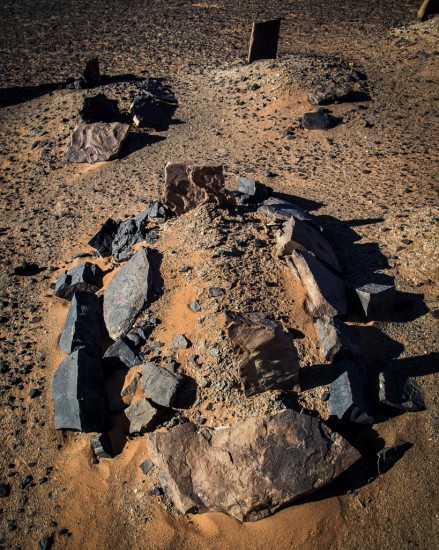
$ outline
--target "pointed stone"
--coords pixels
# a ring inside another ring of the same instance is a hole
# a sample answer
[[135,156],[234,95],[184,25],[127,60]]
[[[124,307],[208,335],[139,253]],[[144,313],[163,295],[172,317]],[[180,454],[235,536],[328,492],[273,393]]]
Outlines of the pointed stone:
[[371,283],[355,289],[360,300],[366,319],[367,320],[380,320],[389,319],[393,313],[396,293],[394,285],[384,285],[373,283]]

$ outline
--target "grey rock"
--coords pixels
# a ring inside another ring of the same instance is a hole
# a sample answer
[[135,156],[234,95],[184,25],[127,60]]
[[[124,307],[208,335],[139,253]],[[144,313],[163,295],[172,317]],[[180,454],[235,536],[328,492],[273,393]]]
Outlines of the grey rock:
[[55,428],[76,430],[88,432],[103,432],[105,417],[105,398],[103,390],[103,376],[101,363],[99,359],[89,356],[83,349],[74,352],[62,361],[55,373],[52,382],[52,396],[55,412]]
[[217,297],[221,296],[225,294],[225,290],[223,288],[217,287],[210,287],[208,293],[210,298],[211,297]]
[[178,334],[172,338],[171,345],[173,348],[180,349],[185,349],[189,347],[190,347],[190,343],[188,339],[182,334]]
[[373,283],[362,286],[356,289],[357,294],[360,300],[366,319],[367,320],[379,320],[388,318],[393,314],[396,293],[394,285],[384,285]]
[[347,310],[347,302],[345,289],[343,281],[326,268],[323,264],[312,255],[304,251],[293,250],[290,256],[287,257],[287,262],[302,283],[307,293],[307,307],[310,313],[316,318],[326,316],[333,317],[337,315],[344,316]]
[[104,369],[118,369],[116,368],[128,369],[141,364],[141,360],[138,354],[130,347],[125,339],[121,337],[108,348],[103,357],[102,361]]
[[73,295],[67,316],[65,326],[59,342],[60,347],[64,353],[69,354],[79,349],[85,349],[90,356],[100,356],[103,333],[103,325],[101,305],[99,299],[96,295],[84,292],[78,292]]
[[312,112],[305,113],[302,117],[301,122],[304,129],[311,130],[326,130],[334,127],[338,125],[341,121],[341,119],[330,114],[327,109],[320,108]]
[[145,248],[140,248],[137,252],[127,263],[122,266],[113,278],[104,294],[104,319],[110,337],[115,340],[128,332],[131,328],[137,316],[146,306],[148,302],[148,292],[151,285],[151,271],[148,258],[147,253]]
[[128,135],[129,125],[116,122],[110,123],[96,122],[98,123],[88,124],[82,123],[76,127],[70,137],[65,153],[65,157],[68,162],[75,163],[82,163],[86,162],[91,163],[112,160],[118,156],[123,142]]
[[117,233],[119,226],[121,222],[113,220],[112,218],[108,218],[104,224],[95,234],[88,243],[89,245],[97,250],[102,257],[106,257],[111,256],[112,252],[112,243]]
[[293,217],[300,220],[306,221],[319,227],[314,218],[306,213],[306,212],[296,205],[292,203],[276,197],[271,197],[266,200],[258,207],[257,212],[276,221],[286,221],[290,218]]
[[144,240],[146,233],[144,223],[135,219],[131,219],[121,223],[119,226],[112,243],[112,254],[115,260],[120,261],[128,260],[132,253],[132,247],[136,244]]
[[89,262],[85,262],[67,271],[64,271],[61,276],[57,279],[55,287],[55,295],[66,300],[71,300],[75,292],[80,292],[96,293],[102,286],[103,271],[97,265]]
[[265,200],[269,197],[272,192],[271,188],[260,183],[252,179],[241,177],[238,180],[238,186],[237,193],[240,198],[243,204],[255,204],[261,202]]
[[189,303],[189,307],[193,312],[197,312],[201,311],[201,306],[197,299],[193,301]]
[[154,428],[158,414],[157,410],[147,399],[143,397],[133,403],[125,410],[125,414],[130,423],[129,430],[129,434],[138,433],[142,433]]
[[318,86],[309,94],[308,99],[311,104],[318,105],[325,105],[334,103],[340,101],[346,101],[353,95],[353,91],[352,87],[347,84],[338,84],[331,86]]
[[92,448],[94,453],[97,458],[112,458],[113,452],[111,441],[107,433],[99,433],[91,437],[91,442]]
[[172,372],[168,369],[157,365],[153,363],[145,363],[143,367],[142,387],[145,394],[155,403],[164,407],[172,407],[175,405],[179,391],[182,387],[184,380],[183,376]]
[[316,330],[320,351],[320,357],[322,361],[333,361],[344,357],[357,358],[361,357],[362,353],[361,343],[358,335],[354,327],[347,325],[335,317],[323,317],[316,320]]
[[294,385],[298,383],[299,369],[299,359],[291,337],[285,334],[281,325],[277,322],[266,318],[264,314],[260,313],[243,314],[226,311],[226,328],[233,347],[245,396],[249,396],[269,390],[291,390]]
[[272,417],[252,417],[228,427],[216,430],[202,427],[199,433],[193,422],[177,426],[167,433],[156,432],[147,436],[149,455],[160,472],[161,485],[181,513],[213,511],[227,513],[242,521],[255,521],[268,516],[284,505],[327,485],[360,458],[359,453],[344,439],[316,418],[290,410],[286,410]]
[[83,104],[79,112],[80,117],[85,123],[106,122],[117,122],[120,120],[121,116],[118,106],[118,101],[108,99],[103,93],[99,93],[92,96],[88,96],[84,98]]
[[154,463],[149,459],[145,460],[140,466],[141,469],[144,475],[147,475],[154,465]]
[[408,412],[415,412],[425,410],[425,404],[422,390],[416,382],[407,377],[404,373],[400,373],[389,369],[385,369],[379,373],[379,399],[381,403],[397,410]]
[[150,127],[158,129],[166,129],[176,109],[175,105],[164,103],[166,102],[156,101],[152,96],[141,96],[134,100],[130,107],[130,111],[133,118],[134,125],[141,128],[146,127]]

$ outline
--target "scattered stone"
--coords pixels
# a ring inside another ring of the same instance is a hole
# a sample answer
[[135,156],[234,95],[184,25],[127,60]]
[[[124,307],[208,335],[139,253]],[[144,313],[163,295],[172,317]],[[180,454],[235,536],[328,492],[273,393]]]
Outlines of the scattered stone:
[[33,388],[35,389],[30,390],[29,394],[28,394],[31,399],[33,399],[40,396],[42,394],[41,390],[37,389]]
[[62,334],[60,338],[59,345],[64,353],[69,354],[79,349],[84,349],[91,356],[100,356],[102,336],[102,311],[99,299],[96,295],[83,292],[76,292],[73,296],[66,319],[66,323]]
[[143,96],[135,99],[130,107],[130,111],[133,118],[134,125],[141,128],[146,127],[151,127],[159,130],[167,128],[171,119],[175,112],[175,105],[157,101],[152,96]]
[[103,93],[99,93],[92,96],[88,96],[84,98],[83,104],[79,112],[81,119],[87,124],[99,122],[111,123],[120,121],[121,115],[118,106],[118,101],[108,99]]
[[225,294],[225,290],[223,288],[217,287],[210,287],[208,293],[209,291],[209,297],[217,297],[221,296]]
[[197,313],[197,312],[201,311],[201,306],[197,299],[193,301],[189,303],[189,307],[192,311]]
[[46,535],[45,537],[38,542],[38,550],[50,550],[53,546],[54,542],[54,538],[53,535]]
[[316,333],[319,341],[320,353],[320,357],[322,361],[333,361],[344,357],[357,358],[361,357],[362,353],[361,343],[359,337],[354,328],[344,323],[336,317],[325,317],[327,316],[316,319]]
[[222,207],[227,206],[227,199],[224,193],[224,178],[222,165],[218,164],[197,164],[180,162],[178,163],[168,163],[165,168],[165,187],[162,201],[164,205],[178,215],[180,215],[200,205],[207,203],[215,203]]
[[307,293],[307,306],[310,313],[316,318],[326,316],[333,317],[337,315],[342,316],[346,314],[347,308],[347,303],[345,289],[343,281],[335,275],[313,256],[307,252],[303,251],[293,250],[291,256],[287,257],[287,262],[293,269],[296,275],[302,283]]
[[377,454],[377,470],[379,475],[381,475],[388,471],[396,462],[400,460],[405,453],[411,446],[411,444],[404,442],[405,443],[400,443],[391,447],[387,447],[380,450]]
[[52,382],[52,398],[54,402],[55,418],[55,429],[69,429],[90,432],[103,432],[105,416],[105,399],[103,391],[103,376],[101,363],[99,359],[89,356],[83,349],[74,352],[62,361],[54,375]]
[[7,483],[0,483],[0,498],[3,497],[8,497],[10,494],[10,485]]
[[168,103],[177,104],[178,102],[176,97],[172,91],[171,87],[163,83],[162,79],[148,78],[139,84],[139,86],[145,94],[152,96],[156,101],[162,101]]
[[379,399],[381,403],[397,410],[408,412],[415,412],[425,410],[425,404],[422,390],[416,382],[407,377],[404,373],[400,373],[390,369],[385,369],[379,373]]
[[24,477],[20,484],[21,488],[23,489],[30,485],[31,484],[33,480],[33,476],[32,475],[28,475]]
[[277,221],[286,221],[292,217],[301,220],[306,221],[318,227],[318,225],[314,219],[299,207],[296,205],[276,197],[270,197],[257,209],[258,213],[262,214]]
[[271,188],[257,182],[255,180],[243,177],[238,178],[238,186],[237,193],[240,199],[243,204],[255,204],[261,202],[265,200],[269,197],[272,192]]
[[357,294],[360,300],[366,319],[367,320],[382,320],[388,318],[392,315],[394,307],[396,293],[394,285],[384,285],[373,283],[362,286],[356,289]]
[[335,117],[329,113],[327,109],[319,108],[312,112],[306,113],[302,116],[301,123],[303,127],[308,130],[326,130],[334,127],[338,125],[341,121],[340,117]]
[[104,369],[128,369],[141,364],[141,360],[138,354],[132,350],[125,339],[121,337],[108,348],[103,357],[102,361]]
[[148,298],[148,292],[151,285],[151,272],[147,252],[145,248],[140,248],[134,256],[125,264],[120,269],[113,278],[104,294],[104,319],[110,337],[115,340],[127,333],[131,328],[138,314],[144,309],[147,304]]
[[161,406],[170,408],[175,405],[179,391],[183,384],[184,380],[183,376],[179,374],[175,374],[168,369],[157,365],[153,363],[145,363],[143,367],[143,372],[142,385],[144,393],[155,403]]
[[214,511],[227,513],[242,521],[254,521],[268,516],[281,507],[328,484],[359,459],[360,455],[348,442],[316,418],[290,410],[286,410],[272,417],[251,417],[228,428],[216,429],[202,428],[199,434],[193,422],[177,426],[167,433],[156,432],[147,436],[150,456],[160,471],[161,484],[180,512]]
[[338,84],[331,86],[318,86],[309,94],[308,99],[311,104],[318,105],[325,105],[348,100],[352,96],[353,92],[352,87],[347,84]]
[[112,252],[112,243],[117,233],[119,226],[121,222],[113,220],[112,218],[108,218],[102,227],[98,231],[90,240],[88,243],[89,245],[97,250],[102,257],[106,257],[111,256]]
[[107,433],[99,433],[91,437],[91,443],[93,451],[97,458],[112,458],[113,452],[111,441]]
[[281,19],[277,19],[259,22],[253,22],[248,57],[248,63],[262,59],[275,59],[277,55],[277,48],[279,36]]
[[61,276],[57,279],[55,287],[55,295],[66,300],[71,300],[75,292],[81,292],[96,293],[102,286],[103,273],[99,266],[90,262],[85,262],[69,270],[63,272]]
[[67,85],[67,88],[72,89],[84,89],[93,87],[99,85],[101,81],[101,78],[98,58],[96,57],[88,60],[84,71],[81,77],[77,79],[72,83]]
[[154,464],[151,459],[147,459],[147,460],[143,462],[140,466],[141,469],[144,475],[147,475],[154,465]]
[[152,428],[153,428],[158,412],[157,410],[146,398],[142,397],[128,407],[125,411],[126,416],[130,422],[129,431],[130,434],[137,433],[142,433]]
[[337,258],[332,248],[328,242],[319,231],[315,229],[305,222],[294,217],[290,217],[283,225],[282,230],[278,231],[276,235],[277,241],[277,252],[279,257],[290,255],[293,250],[304,250],[312,254],[321,261],[337,271],[341,271]]
[[97,123],[89,124],[82,123],[76,127],[70,137],[65,153],[66,161],[73,163],[92,163],[112,160],[118,156],[123,142],[127,136],[129,129],[129,125],[116,122],[110,123],[98,122]]
[[270,390],[291,390],[294,385],[298,383],[299,369],[299,359],[291,337],[284,333],[282,327],[278,322],[268,319],[261,313],[255,313],[243,314],[226,311],[226,328],[234,349],[243,388],[247,397],[252,395]]
[[115,260],[120,261],[127,261],[132,254],[132,247],[136,244],[143,241],[146,233],[143,221],[142,221],[135,218],[122,222],[119,226],[112,243],[112,254]]
[[172,338],[171,345],[173,348],[180,349],[184,349],[188,348],[191,345],[188,339],[182,334],[178,334]]

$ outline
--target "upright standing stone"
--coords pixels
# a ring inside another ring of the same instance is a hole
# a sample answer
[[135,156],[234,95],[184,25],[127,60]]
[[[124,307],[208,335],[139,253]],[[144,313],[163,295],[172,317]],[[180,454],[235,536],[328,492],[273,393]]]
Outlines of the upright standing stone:
[[371,283],[355,289],[360,300],[366,319],[367,320],[383,320],[390,317],[393,312],[396,292],[394,285],[386,285]]
[[253,24],[248,56],[248,63],[262,59],[275,59],[277,55],[277,50],[279,35],[281,18],[272,20],[260,22],[254,22]]

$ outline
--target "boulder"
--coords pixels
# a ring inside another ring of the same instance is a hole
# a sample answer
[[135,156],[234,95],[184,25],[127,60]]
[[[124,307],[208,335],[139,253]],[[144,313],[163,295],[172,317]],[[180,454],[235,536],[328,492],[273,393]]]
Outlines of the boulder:
[[165,168],[165,186],[162,201],[164,205],[178,215],[182,214],[202,204],[211,202],[222,206],[226,206],[227,200],[224,190],[224,178],[222,165],[218,164],[196,164],[180,162],[178,163],[168,163]]
[[419,385],[404,374],[390,369],[384,369],[379,374],[379,401],[383,404],[397,410],[407,412],[415,412],[425,410],[425,404],[422,390]]
[[339,319],[335,317],[321,317],[316,320],[316,330],[320,351],[320,357],[322,361],[333,361],[344,357],[357,358],[361,357],[362,353],[362,349],[360,340],[355,328],[344,323]]
[[108,218],[104,224],[90,240],[88,243],[89,245],[97,250],[102,257],[106,257],[111,256],[112,252],[112,243],[117,233],[119,226],[121,222],[113,220],[112,218]]
[[279,508],[330,483],[360,458],[359,453],[344,439],[316,418],[290,410],[286,410],[272,417],[251,417],[226,428],[216,429],[203,428],[199,433],[193,422],[177,426],[167,433],[155,432],[147,436],[149,455],[160,472],[161,484],[181,513],[213,511],[227,513],[242,521],[256,521],[273,513]]
[[112,243],[112,255],[116,261],[127,261],[132,254],[132,246],[144,240],[146,234],[144,222],[135,218],[122,222],[119,226]]
[[130,346],[127,340],[123,338],[117,340],[108,348],[104,355],[102,360],[104,368],[108,370],[113,369],[128,369],[138,365],[142,362],[139,356]]
[[270,197],[259,206],[257,212],[276,221],[286,221],[292,217],[296,219],[305,221],[317,227],[319,227],[315,219],[298,206],[285,200],[275,197]]
[[65,157],[68,162],[75,163],[82,163],[86,162],[91,163],[112,160],[118,156],[123,142],[127,136],[129,125],[116,122],[108,123],[100,122],[90,124],[80,123],[74,130],[70,137],[65,153]]
[[290,254],[294,249],[308,251],[321,261],[332,268],[337,271],[341,271],[337,258],[331,246],[321,233],[307,223],[294,217],[290,217],[283,225],[282,230],[278,231],[276,235],[277,241],[277,252],[279,257],[283,257]]
[[64,353],[69,354],[79,349],[84,349],[90,356],[100,357],[101,349],[101,344],[103,335],[102,310],[99,299],[96,295],[85,292],[78,292],[73,295],[67,316],[65,326],[59,341],[59,345]]
[[337,315],[342,316],[346,314],[347,308],[347,302],[345,289],[343,281],[326,268],[323,264],[312,255],[304,251],[293,250],[291,256],[287,257],[287,262],[293,269],[296,275],[302,283],[307,293],[307,306],[310,313],[316,318],[326,316],[333,317]]
[[325,105],[348,100],[352,96],[354,92],[351,86],[347,84],[337,84],[330,86],[318,86],[308,95],[308,99],[311,104],[318,105]]
[[110,337],[115,340],[124,335],[130,330],[138,314],[146,307],[148,300],[148,292],[151,285],[151,271],[146,249],[141,247],[137,252],[127,263],[123,265],[115,275],[109,285],[104,294],[104,319]]
[[226,311],[226,328],[233,347],[244,392],[247,397],[259,393],[270,390],[291,390],[294,385],[298,383],[299,369],[299,361],[297,352],[290,336],[284,333],[281,325],[276,321],[269,319],[262,313],[255,313],[243,314]]
[[320,108],[312,112],[305,113],[302,117],[301,122],[304,129],[311,130],[326,130],[334,127],[338,125],[341,121],[341,119],[330,114],[327,109]]
[[134,125],[141,128],[146,127],[151,127],[160,130],[167,129],[176,109],[175,105],[157,101],[152,96],[141,96],[134,100],[130,107],[130,111],[133,118]]
[[107,123],[120,121],[121,115],[118,106],[118,101],[108,99],[103,93],[99,93],[92,96],[86,96],[84,99],[83,104],[79,112],[81,119],[87,124],[99,122],[105,122]]
[[52,381],[52,396],[55,412],[55,429],[69,429],[90,432],[100,432],[104,430],[105,410],[105,399],[103,389],[103,376],[101,363],[99,359],[89,356],[83,349],[79,349],[63,360],[56,371]]
[[157,365],[153,363],[145,363],[143,367],[142,387],[145,394],[156,404],[165,407],[173,407],[177,400],[179,391],[182,387],[185,379],[182,375],[173,373],[169,369]]
[[366,320],[380,320],[389,319],[393,312],[396,293],[394,285],[386,285],[371,283],[355,289],[356,291],[366,318]]
[[72,299],[74,292],[81,292],[96,293],[102,286],[103,273],[99,266],[90,262],[85,262],[67,271],[64,271],[61,276],[57,279],[55,286],[55,295],[59,297],[70,301]]
[[142,397],[132,404],[125,410],[125,414],[130,423],[129,430],[129,434],[138,433],[142,433],[153,428],[158,414],[157,410],[146,398]]

